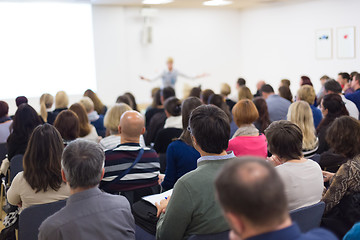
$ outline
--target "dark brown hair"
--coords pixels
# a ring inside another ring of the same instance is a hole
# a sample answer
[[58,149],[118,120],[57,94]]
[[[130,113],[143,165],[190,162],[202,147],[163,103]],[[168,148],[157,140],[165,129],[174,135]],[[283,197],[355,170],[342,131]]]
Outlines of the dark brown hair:
[[200,95],[200,98],[204,104],[208,104],[208,100],[210,96],[214,94],[213,90],[210,89],[206,89],[202,91]]
[[281,121],[276,121],[270,124],[268,128],[264,131],[268,142],[268,150],[272,153],[285,160],[300,159],[302,156],[302,147],[303,137],[301,129],[295,124],[289,121],[283,120],[279,120]]
[[74,103],[76,104],[72,104],[69,109],[73,111],[78,116],[79,120],[79,129],[80,127],[79,137],[84,137],[88,135],[91,131],[91,125],[90,125],[86,111],[83,105],[78,103]]
[[8,115],[9,108],[8,104],[4,101],[0,101],[0,117],[4,117]]
[[293,96],[289,87],[285,86],[281,86],[280,88],[279,86],[278,92],[279,90],[279,95],[285,99],[290,100],[288,101],[293,102]]
[[127,92],[123,95],[126,96],[131,100],[131,104],[130,106],[133,110],[138,111],[137,104],[135,97],[132,93],[128,92]]
[[224,97],[222,95],[216,94],[212,94],[208,99],[208,104],[211,104],[216,106],[223,110],[225,112],[229,119],[229,122],[232,122],[232,116],[231,114],[228,106],[224,100]]
[[71,110],[65,110],[60,112],[58,116],[56,118],[54,123],[54,127],[59,131],[61,135],[64,140],[69,141],[74,140],[79,137],[80,130],[79,123],[79,119],[77,115]]
[[196,97],[189,97],[183,101],[181,108],[182,117],[183,131],[180,137],[178,138],[187,144],[191,146],[193,146],[193,145],[189,131],[187,129],[189,122],[190,115],[193,110],[199,106],[203,104],[202,103],[200,99]]
[[326,135],[326,140],[329,145],[334,151],[335,153],[344,155],[349,158],[352,158],[359,154],[360,154],[360,121],[354,118],[347,116],[343,116],[334,120],[327,130]]
[[255,97],[253,101],[257,109],[259,114],[259,118],[255,121],[258,122],[260,125],[260,129],[258,130],[262,133],[263,133],[270,123],[270,121],[267,104],[264,98],[262,97]]
[[301,86],[306,85],[308,85],[313,86],[313,85],[309,77],[305,76],[301,76],[302,83]]
[[259,114],[255,105],[251,100],[247,99],[243,99],[236,103],[233,108],[232,111],[235,123],[239,127],[246,124],[250,124],[254,122],[255,122],[257,118],[258,120]]
[[201,86],[197,87],[195,87],[191,89],[189,96],[190,97],[196,97],[200,99],[201,93]]
[[33,190],[37,192],[43,191],[46,192],[49,188],[49,187],[56,191],[60,188],[62,182],[61,171],[61,156],[64,147],[60,133],[54,127],[46,123],[35,128],[29,140],[27,148],[23,159],[24,177]]
[[164,109],[172,116],[180,116],[181,114],[181,102],[178,98],[174,97],[169,97],[171,98],[166,99],[164,103]]

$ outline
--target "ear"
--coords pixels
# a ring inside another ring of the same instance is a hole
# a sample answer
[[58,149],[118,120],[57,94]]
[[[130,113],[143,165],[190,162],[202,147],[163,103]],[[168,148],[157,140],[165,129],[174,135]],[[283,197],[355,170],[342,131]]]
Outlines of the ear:
[[146,130],[144,126],[141,132],[141,136],[142,135],[144,134]]
[[118,133],[121,134],[121,126],[119,124],[118,129]]
[[67,182],[67,180],[63,169],[61,169],[61,173],[62,179],[64,182]]
[[99,180],[102,180],[104,176],[105,172],[105,169],[103,167],[102,170],[101,179]]
[[230,212],[224,212],[225,216],[229,223],[232,229],[237,235],[242,236],[240,235],[244,232],[245,228],[244,222],[242,220],[239,216],[237,216]]

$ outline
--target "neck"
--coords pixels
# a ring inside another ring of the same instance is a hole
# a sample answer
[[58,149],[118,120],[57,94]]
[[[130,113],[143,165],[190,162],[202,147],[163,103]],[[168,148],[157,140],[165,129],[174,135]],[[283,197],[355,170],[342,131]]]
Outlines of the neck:
[[208,153],[201,150],[199,152],[201,156],[222,156],[227,155],[227,152],[225,150],[221,153],[220,154]]
[[292,225],[292,222],[289,216],[283,221],[283,222],[278,225],[269,227],[252,227],[242,234],[240,235],[241,239],[245,239],[263,234],[265,233],[272,232],[284,229]]
[[122,135],[119,136],[121,136],[121,140],[120,142],[121,144],[130,143],[139,143],[139,137],[141,136],[134,137],[130,137]]
[[83,188],[83,187],[74,188],[70,188],[70,195],[74,195],[74,194],[90,189],[95,187],[94,186],[90,187]]

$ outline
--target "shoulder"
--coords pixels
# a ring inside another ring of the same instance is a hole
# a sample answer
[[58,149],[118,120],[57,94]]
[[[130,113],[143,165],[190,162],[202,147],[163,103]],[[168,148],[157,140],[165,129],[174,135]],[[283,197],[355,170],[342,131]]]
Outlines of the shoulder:
[[334,234],[329,231],[325,229],[320,228],[316,228],[311,230],[306,233],[302,234],[303,239],[307,239],[320,240],[325,239],[330,240],[334,240],[338,239]]

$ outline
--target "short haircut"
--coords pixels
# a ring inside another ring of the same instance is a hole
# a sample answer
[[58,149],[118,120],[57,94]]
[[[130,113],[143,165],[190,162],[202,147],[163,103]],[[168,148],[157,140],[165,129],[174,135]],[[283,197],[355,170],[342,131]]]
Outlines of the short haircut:
[[322,80],[326,80],[326,81],[330,80],[330,77],[326,75],[324,75],[319,79]]
[[83,97],[80,101],[80,105],[81,103],[85,108],[87,113],[90,113],[93,109],[94,111],[94,105],[93,101],[88,97],[87,96]]
[[261,88],[260,91],[266,93],[274,93],[274,90],[272,86],[268,84],[264,84]]
[[350,75],[346,72],[341,72],[337,75],[340,75],[342,78],[347,80],[347,83],[350,79]]
[[237,83],[239,86],[245,86],[246,84],[246,80],[243,78],[238,78]]
[[358,74],[355,74],[355,77],[354,75],[356,82],[357,80],[360,85],[360,73],[356,73]]
[[244,99],[239,101],[239,102],[235,104],[232,110],[234,121],[238,127],[239,127],[246,124],[251,124],[256,121],[259,117],[259,114],[257,109],[255,105],[251,100],[247,99]]
[[228,143],[230,136],[230,124],[229,119],[225,112],[219,108],[215,106],[211,105],[201,105],[192,111],[189,121],[190,131],[195,138],[200,148],[207,153],[219,154],[228,148]]
[[94,142],[79,139],[72,142],[65,148],[62,157],[62,168],[65,174],[67,181],[72,189],[79,188],[85,188],[94,187],[98,185],[101,180],[102,171],[104,164],[105,157],[104,152],[99,145]]
[[71,110],[64,110],[59,113],[56,118],[54,123],[54,127],[59,131],[63,139],[67,141],[71,141],[74,140],[79,137],[80,131],[80,126],[79,119],[75,112]]
[[201,94],[201,99],[204,104],[208,104],[209,97],[214,94],[215,94],[213,90],[209,89],[206,89],[202,91]]
[[360,147],[359,149],[360,141],[360,121],[354,118],[347,116],[342,116],[335,119],[332,123],[327,130],[326,135],[326,140],[329,145],[334,151],[335,153],[339,154],[344,155],[349,158],[352,158],[359,154],[360,154]]
[[291,84],[291,81],[288,79],[282,79],[281,81],[282,85],[288,87],[289,88]]
[[353,80],[353,77],[357,74],[359,73],[356,71],[354,71],[350,73],[350,80]]
[[181,101],[177,98],[175,97],[171,97],[167,99],[166,100],[164,103],[164,109],[172,116],[180,116],[181,114]]
[[334,93],[341,93],[342,91],[341,85],[336,81],[336,80],[332,79],[325,82],[324,87],[326,91],[332,91]]
[[285,194],[284,185],[280,177],[273,166],[272,166],[263,159],[254,157],[243,157],[227,162],[218,174],[215,181],[215,186],[218,199],[225,212],[230,212],[236,215],[245,217],[249,221],[256,226],[270,226],[277,225],[284,221],[288,215],[287,202]]
[[302,85],[298,91],[297,93],[297,97],[301,100],[308,102],[311,105],[313,105],[315,101],[316,96],[315,91],[313,87],[309,85]]
[[4,101],[0,101],[0,118],[3,117],[7,116],[8,114],[9,108],[8,104]]
[[170,87],[166,87],[162,89],[161,92],[161,97],[162,95],[164,102],[167,99],[176,95],[175,92],[174,88]]
[[109,109],[106,113],[104,119],[104,125],[106,128],[106,129],[110,131],[110,134],[117,134],[118,132],[118,128],[120,121],[120,119],[123,113],[131,110],[131,107],[128,105],[124,103],[117,103]]
[[231,88],[229,84],[225,83],[222,83],[221,85],[220,94],[224,96],[228,96],[231,92]]
[[265,134],[268,142],[268,147],[270,152],[285,160],[298,159],[302,157],[302,147],[303,137],[301,129],[295,124],[285,120],[279,120],[281,121],[276,121],[270,124],[269,127],[265,130]]

